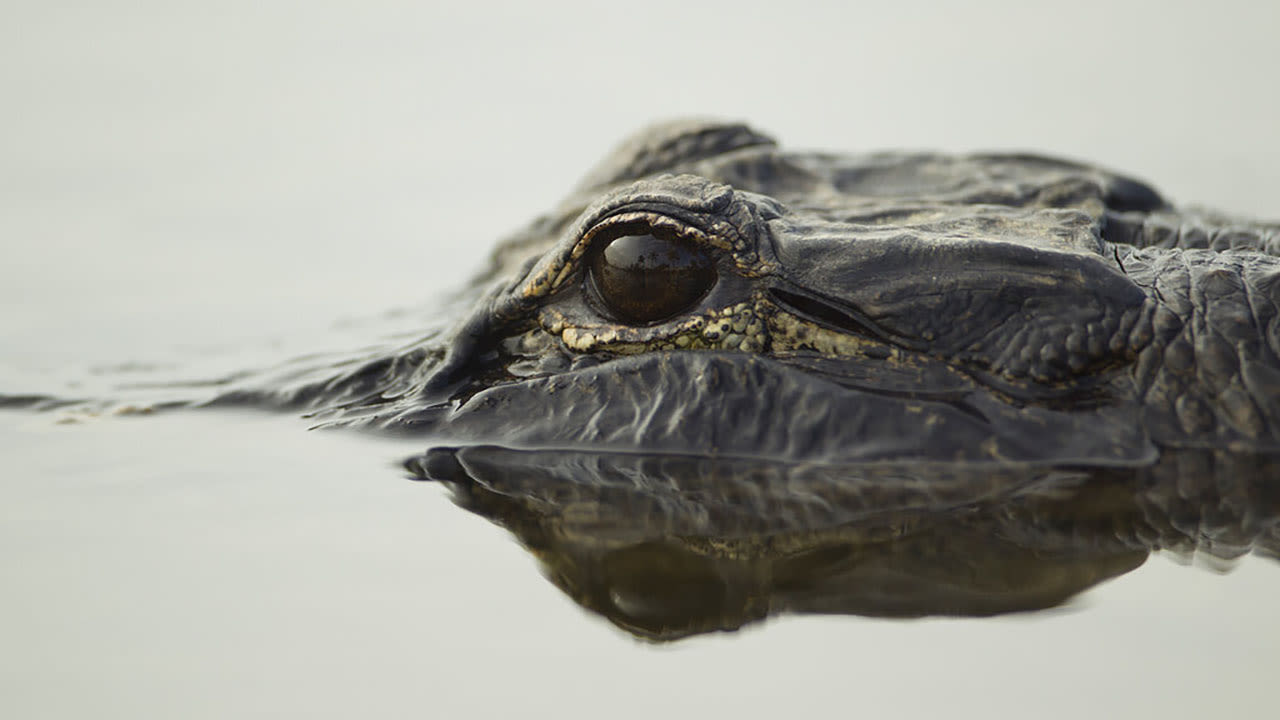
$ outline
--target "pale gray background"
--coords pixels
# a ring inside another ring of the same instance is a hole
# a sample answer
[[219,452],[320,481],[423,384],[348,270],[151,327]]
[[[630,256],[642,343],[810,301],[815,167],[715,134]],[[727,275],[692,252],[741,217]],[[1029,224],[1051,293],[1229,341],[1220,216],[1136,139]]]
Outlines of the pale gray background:
[[7,356],[61,359],[63,353],[120,357],[160,338],[210,340],[424,301],[441,281],[452,286],[498,236],[548,207],[618,138],[653,118],[703,113],[748,120],[794,147],[866,149],[894,147],[1036,149],[1096,161],[1152,180],[1171,197],[1253,214],[1272,214],[1280,184],[1280,4],[1259,2],[965,2],[503,3],[151,1],[7,2],[0,17],[0,232],[4,261],[0,303]]
[[[1028,148],[1098,162],[1150,180],[1172,198],[1270,218],[1280,215],[1280,4],[1272,2],[853,2],[421,3],[399,2],[6,2],[0,21],[0,392],[46,389],[97,366],[191,359],[298,336],[328,339],[335,324],[425,303],[475,270],[492,240],[549,206],[617,139],[650,119],[695,113],[747,119],[794,148]],[[545,717],[811,713],[884,716],[1230,716],[1268,712],[1277,661],[1277,567],[1254,562],[1223,578],[1154,558],[1146,569],[1086,596],[1085,611],[990,622],[787,619],[735,637],[703,638],[662,650],[636,644],[566,602],[503,533],[448,505],[435,489],[399,481],[391,461],[418,448],[335,434],[307,434],[288,419],[211,415],[55,425],[48,415],[0,414],[0,568],[0,715],[7,717],[383,717],[503,713]]]

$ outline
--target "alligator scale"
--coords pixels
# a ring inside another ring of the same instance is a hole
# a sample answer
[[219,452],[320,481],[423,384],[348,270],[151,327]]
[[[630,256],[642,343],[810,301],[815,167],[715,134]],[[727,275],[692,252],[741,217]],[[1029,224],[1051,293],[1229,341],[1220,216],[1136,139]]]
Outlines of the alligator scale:
[[892,615],[987,614],[1052,606],[1164,549],[1228,559],[1252,552],[1280,555],[1280,226],[1176,208],[1143,183],[1090,166],[1030,155],[838,154],[787,151],[746,125],[686,121],[653,126],[622,145],[555,209],[499,244],[484,274],[456,298],[446,324],[416,341],[323,364],[310,359],[275,372],[233,376],[207,404],[304,408],[327,424],[363,426],[420,436],[432,449],[405,464],[418,477],[448,482],[461,504],[508,527],[537,555],[554,582],[574,599],[644,638],[663,639],[739,625],[781,611]]

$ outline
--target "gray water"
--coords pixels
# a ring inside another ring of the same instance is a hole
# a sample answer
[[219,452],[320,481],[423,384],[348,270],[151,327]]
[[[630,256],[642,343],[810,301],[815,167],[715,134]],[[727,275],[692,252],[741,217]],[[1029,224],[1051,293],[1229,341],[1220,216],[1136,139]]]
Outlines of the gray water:
[[[1173,200],[1274,219],[1280,176],[1278,7],[1253,3],[1115,3],[1038,8],[1016,3],[863,4],[496,4],[454,9],[406,3],[101,3],[7,3],[0,10],[0,273],[0,391],[75,393],[146,378],[260,365],[294,353],[347,348],[386,327],[397,330],[477,268],[494,239],[550,206],[618,138],[653,118],[704,113],[746,119],[795,148],[1031,149],[1097,162],[1150,180]],[[446,715],[619,716],[804,713],[1068,717],[1086,714],[1186,717],[1267,712],[1275,673],[1280,567],[1250,558],[1225,574],[1159,557],[1054,612],[987,620],[895,621],[786,616],[738,633],[703,636],[660,647],[639,643],[565,599],[506,532],[453,506],[441,487],[405,481],[395,461],[424,448],[343,432],[306,432],[307,422],[285,416],[205,411],[151,417],[0,413],[1,713],[6,717],[320,717]]]

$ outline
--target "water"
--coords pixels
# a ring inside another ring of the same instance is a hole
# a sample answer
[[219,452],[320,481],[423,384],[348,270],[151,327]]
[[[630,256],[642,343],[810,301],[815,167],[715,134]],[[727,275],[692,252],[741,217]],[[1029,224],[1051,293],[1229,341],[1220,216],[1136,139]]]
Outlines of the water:
[[[1280,178],[1280,143],[1274,130],[1275,7],[1121,4],[1044,16],[1020,5],[893,8],[646,5],[645,10],[511,5],[452,11],[382,2],[353,5],[7,4],[0,76],[7,100],[0,142],[0,237],[5,281],[0,289],[0,386],[66,394],[68,378],[85,384],[260,365],[297,352],[352,349],[371,334],[412,324],[413,315],[479,265],[493,239],[547,208],[620,136],[653,117],[696,112],[747,118],[796,147],[1032,148],[1097,161],[1151,180],[1173,199],[1274,218]],[[58,414],[0,413],[0,551],[6,578],[0,609],[0,713],[14,717],[473,715],[516,710],[537,716],[739,713],[745,717],[823,711],[1071,717],[1095,713],[1191,717],[1255,713],[1270,706],[1280,578],[1274,562],[1251,558],[1226,575],[1159,557],[1054,612],[989,619],[900,621],[785,616],[731,635],[704,635],[661,647],[640,643],[569,601],[504,530],[454,506],[441,486],[407,481],[398,461],[425,448],[344,432],[306,432],[307,422],[284,416],[205,411],[57,424]]]
[[682,712],[740,712],[750,717],[846,707],[917,714],[965,706],[1001,715],[1032,710],[1054,717],[1073,717],[1105,705],[1110,712],[1183,716],[1264,708],[1275,667],[1273,604],[1278,590],[1274,564],[1248,561],[1227,576],[1177,565],[1162,557],[1053,614],[984,620],[885,621],[786,617],[732,636],[703,636],[658,648],[633,642],[610,625],[579,610],[539,575],[532,560],[499,529],[451,504],[438,486],[409,482],[386,461],[407,452],[405,446],[339,432],[305,433],[297,422],[277,417],[204,412],[55,429],[6,413],[3,564],[8,569],[3,626],[5,703],[15,717],[68,717],[94,707],[107,716],[172,715],[199,717],[400,715],[526,709],[536,715],[585,714],[601,706],[622,717],[644,717],[678,702]]

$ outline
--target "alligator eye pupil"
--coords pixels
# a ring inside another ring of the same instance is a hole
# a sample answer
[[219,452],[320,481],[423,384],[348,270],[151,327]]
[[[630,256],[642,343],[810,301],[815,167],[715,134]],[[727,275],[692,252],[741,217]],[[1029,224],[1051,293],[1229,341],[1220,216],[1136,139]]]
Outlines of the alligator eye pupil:
[[646,226],[624,230],[630,234],[620,234],[613,238],[592,257],[589,274],[597,296],[619,320],[637,323],[652,323],[664,320],[690,308],[707,293],[716,280],[715,268],[710,258],[694,244]]

